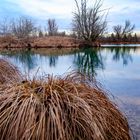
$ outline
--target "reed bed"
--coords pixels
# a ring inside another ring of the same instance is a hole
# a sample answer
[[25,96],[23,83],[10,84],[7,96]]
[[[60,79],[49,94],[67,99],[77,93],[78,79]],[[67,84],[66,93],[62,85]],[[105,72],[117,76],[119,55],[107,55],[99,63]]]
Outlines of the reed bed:
[[13,65],[7,61],[3,59],[0,59],[0,84],[12,83],[15,82],[13,83],[21,81],[22,77],[21,74],[17,68]]
[[122,113],[118,109],[109,99],[104,91],[97,86],[95,81],[91,84],[86,77],[80,74],[71,74],[64,77],[56,77],[48,75],[44,78],[40,80],[35,79],[31,80],[24,80],[23,82],[14,85],[14,83],[0,88],[0,139],[3,140],[130,140],[129,127],[126,119]]

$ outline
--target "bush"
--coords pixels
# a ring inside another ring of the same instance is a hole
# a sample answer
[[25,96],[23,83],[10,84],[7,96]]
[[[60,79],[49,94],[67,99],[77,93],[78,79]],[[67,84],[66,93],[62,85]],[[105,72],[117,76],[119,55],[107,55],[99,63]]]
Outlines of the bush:
[[20,81],[21,81],[22,77],[20,73],[16,67],[11,64],[7,61],[2,59],[0,59],[0,84],[12,83],[15,82],[13,83]]
[[2,88],[0,88],[0,138],[4,140],[44,140],[130,140],[128,123],[126,119],[113,103],[109,99],[104,91],[99,88],[96,84],[96,82],[93,82],[94,85],[87,81],[86,77],[79,74],[72,74],[65,77],[56,77],[48,76],[41,80],[25,80],[18,85],[13,83]]

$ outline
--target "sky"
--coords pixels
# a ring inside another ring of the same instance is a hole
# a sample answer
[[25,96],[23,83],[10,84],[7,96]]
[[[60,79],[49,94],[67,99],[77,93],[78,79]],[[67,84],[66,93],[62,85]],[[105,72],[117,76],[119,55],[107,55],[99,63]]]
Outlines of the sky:
[[[26,16],[32,18],[33,18],[36,23],[41,25],[45,23],[48,18],[55,18],[58,24],[59,28],[60,29],[65,30],[69,30],[71,27],[72,16],[72,12],[75,11],[75,4],[74,0],[0,0],[0,18],[15,18],[21,16]],[[103,3],[103,9],[109,9],[108,18],[107,16],[108,26],[108,30],[111,31],[112,27],[115,25],[120,24],[124,24],[125,20],[130,20],[132,24],[135,24],[136,28],[135,27],[135,32],[140,31],[140,9],[139,4],[140,6],[140,0],[104,0]],[[91,2],[90,1],[94,2],[96,0],[88,0],[89,2],[89,6],[91,6]]]

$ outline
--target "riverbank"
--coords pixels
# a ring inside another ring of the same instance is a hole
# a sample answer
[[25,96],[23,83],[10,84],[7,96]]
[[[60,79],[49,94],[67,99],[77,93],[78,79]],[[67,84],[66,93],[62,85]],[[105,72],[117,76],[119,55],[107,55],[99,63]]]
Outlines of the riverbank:
[[103,41],[90,42],[74,38],[75,37],[65,36],[55,36],[39,37],[35,37],[23,39],[18,39],[15,37],[11,36],[7,36],[5,37],[0,37],[0,49],[10,49],[14,48],[17,49],[22,48],[20,49],[28,48],[26,49],[36,48],[34,49],[43,48],[75,48],[92,47],[98,47],[111,46],[115,47],[118,46],[129,45],[133,46],[138,45],[140,44],[140,42],[101,42]]
[[55,36],[39,37],[33,37],[29,39],[20,39],[20,40],[16,38],[11,36],[6,36],[8,37],[0,37],[0,48],[8,48],[6,49],[11,48],[80,48],[86,46],[95,47],[99,47],[100,45],[100,43],[96,42],[90,43],[87,41],[82,40],[67,36],[64,37],[60,36]]
[[122,42],[113,42],[107,41],[109,42],[101,42],[103,41],[99,42],[104,45],[109,44],[114,44],[118,45],[123,44],[140,44],[140,42],[139,41],[135,42],[136,41],[131,42],[127,42],[129,41],[125,42],[121,41]]

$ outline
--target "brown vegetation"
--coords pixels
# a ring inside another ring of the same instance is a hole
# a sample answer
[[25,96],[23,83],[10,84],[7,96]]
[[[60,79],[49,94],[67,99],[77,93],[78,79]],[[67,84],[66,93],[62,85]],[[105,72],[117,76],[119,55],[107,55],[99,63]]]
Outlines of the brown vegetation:
[[[91,83],[86,77],[80,74],[74,74],[76,73],[65,76],[64,78],[58,77],[47,76],[41,80],[25,80],[17,84],[13,83],[6,86],[1,86],[0,89],[0,136],[1,140],[28,140],[26,139],[34,140],[38,139],[43,140],[120,140],[130,140],[129,129],[128,124],[126,119],[113,103],[110,101],[105,92],[98,87],[95,80]],[[9,63],[5,63],[9,66]]]
[[17,68],[7,61],[2,59],[0,59],[0,84],[4,84],[11,83],[19,82],[22,78],[21,79],[21,75]]
[[18,39],[17,37],[9,35],[5,36],[0,36],[0,47],[1,49],[5,49],[6,47],[6,49],[13,48],[23,48],[23,49],[28,47],[28,44],[33,42],[34,38],[33,37],[29,38]]
[[49,37],[38,38],[35,40],[34,41],[34,46],[38,46],[39,48],[42,47],[40,48],[47,47],[53,47],[57,48],[66,47],[66,48],[73,47],[78,47],[80,43],[80,40],[75,39],[70,37],[53,36],[47,36]]
[[55,36],[39,37],[34,38],[30,38],[30,41],[27,41],[23,39],[18,39],[14,37],[6,36],[4,37],[0,37],[0,48],[28,48],[28,44],[30,44],[30,47],[33,48],[63,48],[61,47],[66,48],[70,48],[79,47],[81,43],[82,45],[84,42],[84,41],[70,37]]
[[0,48],[7,48],[5,49],[12,48],[24,48],[22,49],[31,48],[79,48],[83,47],[92,46],[99,47],[100,45],[100,43],[98,42],[93,42],[93,43],[86,41],[82,40],[67,36],[63,37],[64,36],[54,36],[40,37],[30,38],[29,40],[23,39],[17,39],[16,37],[12,37],[11,35],[11,37],[7,36],[8,37],[0,37]]

